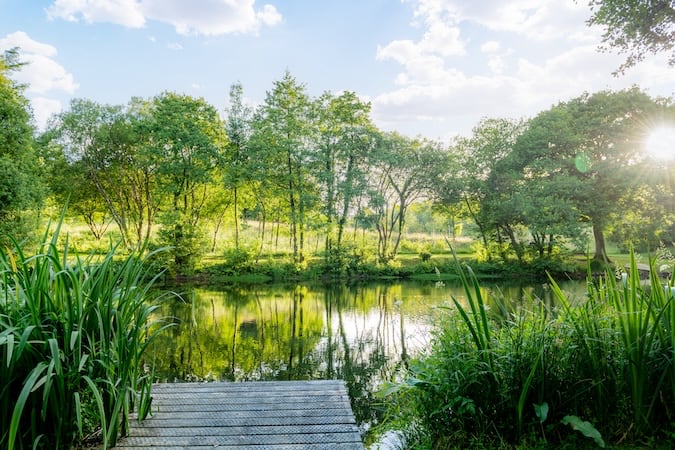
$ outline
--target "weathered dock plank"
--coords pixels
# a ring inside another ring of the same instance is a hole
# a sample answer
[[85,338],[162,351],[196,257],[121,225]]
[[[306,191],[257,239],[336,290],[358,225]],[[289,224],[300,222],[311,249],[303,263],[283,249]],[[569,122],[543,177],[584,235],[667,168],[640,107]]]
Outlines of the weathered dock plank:
[[300,449],[345,450],[364,450],[343,382],[334,380],[321,381],[257,382],[233,383],[166,383],[153,386],[152,417],[140,423],[132,418],[128,436],[119,440],[117,450],[183,449],[258,450]]

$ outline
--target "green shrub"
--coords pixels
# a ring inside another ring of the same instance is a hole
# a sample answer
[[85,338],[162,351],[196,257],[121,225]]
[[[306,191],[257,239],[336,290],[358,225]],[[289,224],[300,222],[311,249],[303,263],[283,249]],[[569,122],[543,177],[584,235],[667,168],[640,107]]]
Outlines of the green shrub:
[[189,218],[174,212],[163,214],[161,221],[162,225],[158,233],[159,244],[168,250],[163,253],[164,263],[170,274],[174,276],[181,275],[191,275],[194,271],[199,258],[203,255],[208,245],[205,239],[203,232],[195,226]]
[[319,269],[322,274],[339,276],[355,272],[361,262],[363,256],[354,246],[343,246],[338,248],[334,247],[325,255],[325,259],[321,268]]
[[255,263],[257,252],[256,248],[252,247],[242,247],[238,248],[230,247],[224,253],[225,261],[224,266],[224,270],[231,275],[239,275],[253,272],[255,269]]
[[423,251],[419,253],[419,256],[422,262],[426,262],[430,261],[432,257],[432,253],[428,251]]
[[421,246],[419,242],[403,238],[400,242],[399,249],[399,253],[404,254],[414,254],[419,253]]

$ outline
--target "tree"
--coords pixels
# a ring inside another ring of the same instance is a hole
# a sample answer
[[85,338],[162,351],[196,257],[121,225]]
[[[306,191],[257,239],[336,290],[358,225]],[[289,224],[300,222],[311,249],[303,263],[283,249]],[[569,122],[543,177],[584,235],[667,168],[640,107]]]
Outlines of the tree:
[[[521,135],[510,158],[509,165],[530,185],[552,186],[555,182],[557,200],[552,200],[550,188],[543,192],[554,202],[575,208],[578,213],[578,220],[591,224],[595,243],[594,259],[607,260],[605,232],[616,220],[620,220],[620,204],[627,198],[631,198],[645,180],[642,175],[643,165],[642,142],[649,126],[663,111],[663,106],[636,88],[615,92],[603,91],[592,94],[585,94],[541,113],[530,121],[527,131]],[[563,216],[571,220],[568,213]]]
[[406,210],[414,201],[430,196],[434,186],[440,182],[440,177],[448,171],[446,154],[438,143],[424,140],[410,139],[395,133],[385,133],[382,137],[373,159],[369,192],[369,206],[377,215],[376,226],[378,234],[378,256],[381,262],[388,262],[396,257],[405,226]]
[[[517,255],[522,256],[521,247],[515,236],[513,220],[519,221],[519,216],[514,216],[514,181],[513,174],[508,174],[504,161],[508,158],[518,137],[526,127],[524,121],[493,118],[484,118],[473,129],[471,138],[460,138],[455,142],[449,163],[453,168],[435,188],[435,201],[447,208],[457,204],[461,205],[460,212],[475,223],[485,252],[488,259],[492,258],[492,244],[496,238],[498,249],[503,250],[502,237],[504,233],[513,237],[512,246]],[[506,252],[501,251],[502,257],[507,258]]]
[[223,125],[215,108],[202,99],[198,99],[185,95],[166,92],[156,97],[147,105],[141,131],[146,138],[143,150],[147,165],[156,172],[158,193],[165,198],[160,235],[163,241],[172,246],[174,270],[179,273],[190,271],[200,251],[200,239],[199,224],[208,195],[210,185],[216,183],[214,172],[221,160],[221,150],[226,143]]
[[326,92],[317,101],[319,135],[318,140],[318,179],[321,189],[326,227],[325,252],[329,259],[333,249],[340,250],[348,215],[352,209],[354,202],[364,191],[369,159],[376,144],[376,131],[369,118],[370,104],[362,102],[353,92],[345,92],[338,97]]
[[592,17],[588,21],[588,25],[599,25],[604,27],[603,42],[606,46],[602,49],[612,48],[628,55],[626,60],[614,74],[621,73],[643,60],[646,54],[653,54],[670,51],[669,64],[675,67],[675,3],[671,0],[590,0],[589,5],[593,13]]
[[253,124],[252,142],[260,172],[264,174],[268,182],[272,183],[286,198],[294,263],[304,262],[304,235],[307,224],[310,207],[316,200],[316,186],[310,170],[315,161],[312,154],[314,134],[310,99],[306,94],[304,85],[299,84],[287,71],[282,79],[275,82],[273,90],[267,93],[265,101],[257,111]]
[[69,198],[75,210],[81,213],[96,235],[93,220],[103,204],[118,227],[124,245],[128,248],[148,239],[159,207],[159,199],[155,197],[155,185],[156,179],[153,165],[149,163],[142,151],[145,135],[142,129],[144,103],[134,99],[128,106],[105,105],[86,99],[72,99],[69,110],[56,116],[42,138],[46,147],[59,146],[60,150],[49,150],[52,166],[52,190],[63,198]]
[[68,161],[62,149],[57,143],[53,128],[39,136],[37,141],[40,154],[43,164],[43,169],[51,194],[58,204],[68,205],[69,212],[73,212],[84,220],[95,239],[100,240],[110,224],[110,216],[109,211],[95,183],[89,175],[82,160]]
[[243,98],[243,86],[239,83],[234,83],[230,89],[230,105],[225,125],[228,142],[225,148],[224,161],[227,165],[224,174],[225,185],[232,190],[233,196],[235,231],[235,248],[239,250],[239,218],[240,190],[243,185],[252,178],[252,170],[249,149],[249,142],[252,131],[252,109],[245,104]]
[[0,232],[3,234],[10,231],[13,236],[20,238],[30,233],[23,214],[26,210],[39,205],[43,194],[43,189],[34,152],[33,130],[27,99],[21,94],[21,87],[9,78],[11,71],[19,67],[17,51],[13,50],[0,57],[0,135]]
[[560,239],[568,239],[576,242],[584,235],[577,206],[573,200],[573,191],[578,185],[576,180],[567,176],[555,176],[550,179],[526,178],[517,188],[516,194],[519,198],[519,212],[521,222],[528,230],[532,238],[530,246],[539,258],[551,257]]
[[609,237],[625,251],[630,250],[631,246],[637,251],[653,255],[661,244],[669,247],[675,243],[675,195],[668,183],[650,183],[638,187],[632,194],[630,198],[623,199],[620,205],[621,217],[609,231]]

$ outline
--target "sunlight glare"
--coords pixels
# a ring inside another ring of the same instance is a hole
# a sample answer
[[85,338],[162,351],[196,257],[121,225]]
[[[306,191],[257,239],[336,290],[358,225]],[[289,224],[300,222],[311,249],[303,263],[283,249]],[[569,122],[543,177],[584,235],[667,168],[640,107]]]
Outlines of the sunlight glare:
[[675,127],[664,127],[656,128],[650,132],[645,143],[645,149],[648,155],[657,160],[663,161],[668,160],[675,159]]

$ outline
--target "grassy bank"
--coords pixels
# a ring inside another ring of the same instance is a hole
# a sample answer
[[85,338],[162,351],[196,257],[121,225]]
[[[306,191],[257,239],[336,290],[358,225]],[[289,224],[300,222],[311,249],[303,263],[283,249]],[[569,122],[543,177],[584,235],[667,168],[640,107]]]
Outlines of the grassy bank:
[[[361,230],[357,233],[346,233],[342,249],[327,258],[324,251],[325,235],[307,232],[304,261],[293,263],[292,250],[285,228],[270,225],[277,232],[267,233],[263,243],[258,236],[259,227],[253,222],[242,225],[240,247],[236,249],[231,228],[221,227],[218,234],[208,227],[203,233],[196,264],[189,272],[178,275],[178,279],[208,284],[237,283],[261,283],[273,281],[345,280],[400,278],[404,279],[455,280],[459,278],[446,236],[440,233],[407,233],[402,240],[396,258],[383,264],[377,257],[377,233],[372,230]],[[541,257],[527,252],[522,262],[518,262],[512,253],[505,261],[501,255],[493,254],[491,259],[478,242],[467,236],[458,235],[449,241],[461,261],[470,264],[479,279],[520,279],[528,281],[547,281],[547,273],[558,279],[583,279],[586,273],[587,253],[575,253],[572,248],[564,248],[550,256]],[[100,240],[93,239],[91,232],[78,219],[71,219],[64,227],[67,232],[71,253],[106,255],[109,243],[120,241],[119,233],[111,225]],[[629,255],[609,243],[608,254],[614,266],[623,267],[629,260]],[[594,272],[600,272],[605,268],[599,263]],[[158,240],[154,231],[150,241]],[[61,244],[65,239],[65,234],[61,234]],[[644,264],[648,256],[642,258]]]
[[412,448],[444,449],[459,448],[547,448],[553,446],[565,448],[617,446],[623,448],[669,448],[675,438],[675,372],[673,365],[675,354],[675,306],[672,290],[662,288],[663,283],[652,270],[651,289],[640,282],[636,262],[633,257],[626,282],[617,281],[614,272],[608,271],[601,278],[588,278],[587,299],[570,299],[551,281],[559,308],[553,310],[519,311],[511,315],[489,310],[479,288],[479,283],[470,270],[461,271],[469,307],[463,307],[457,300],[438,325],[431,351],[412,363],[402,382],[388,386],[384,391],[389,419],[384,428],[402,430]]
[[[238,282],[251,283],[278,281],[350,281],[361,280],[406,279],[441,281],[461,279],[452,254],[448,252],[424,258],[417,254],[402,254],[392,261],[381,263],[374,258],[355,259],[337,263],[327,261],[322,255],[309,258],[301,265],[293,264],[286,255],[269,255],[244,261],[234,261],[226,257],[214,256],[204,258],[194,274],[189,277],[194,281],[200,281],[207,284],[234,283]],[[532,260],[524,263],[496,261],[477,261],[473,254],[465,253],[457,257],[473,268],[477,278],[484,280],[501,280],[546,281],[549,273],[556,279],[583,279],[586,273],[585,264],[582,257],[567,261],[562,259]]]

